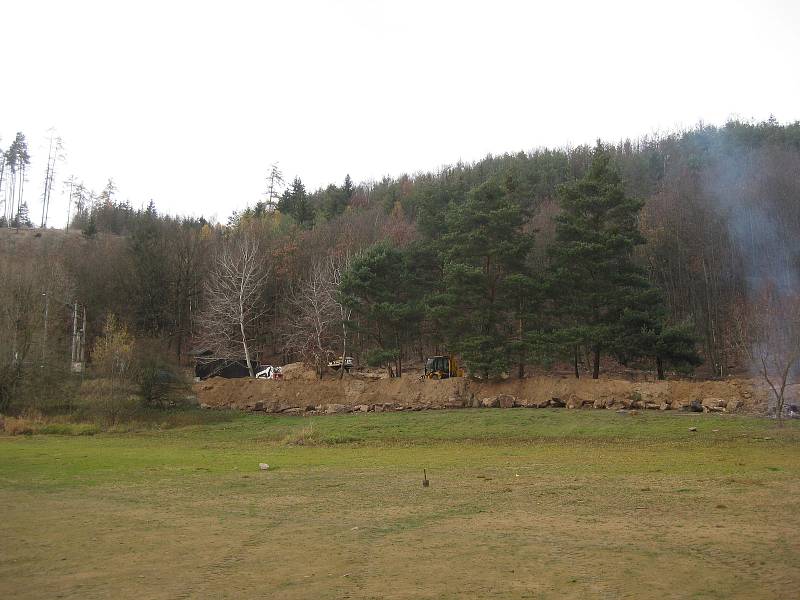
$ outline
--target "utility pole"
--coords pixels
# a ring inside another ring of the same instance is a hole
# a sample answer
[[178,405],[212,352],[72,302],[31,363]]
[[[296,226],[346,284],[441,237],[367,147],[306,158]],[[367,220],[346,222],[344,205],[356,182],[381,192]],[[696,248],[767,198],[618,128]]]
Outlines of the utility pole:
[[70,368],[73,372],[75,370],[75,366],[77,353],[77,344],[78,332],[77,328],[78,324],[78,304],[75,300],[73,310],[73,328],[71,350],[71,357]]
[[83,366],[85,355],[86,328],[86,308],[84,304],[83,309],[83,322],[81,336],[80,348],[80,352],[81,372],[83,372]]
[[41,367],[44,368],[45,364],[47,342],[48,326],[49,302],[49,296],[47,292],[43,292],[42,294],[45,298],[44,320],[43,327],[42,349],[41,352]]
[[73,308],[73,326],[71,352],[71,372],[83,374],[84,368],[85,348],[86,326],[86,308],[84,304],[83,308],[83,319],[82,328],[78,330],[78,313],[79,305],[77,301],[74,301]]

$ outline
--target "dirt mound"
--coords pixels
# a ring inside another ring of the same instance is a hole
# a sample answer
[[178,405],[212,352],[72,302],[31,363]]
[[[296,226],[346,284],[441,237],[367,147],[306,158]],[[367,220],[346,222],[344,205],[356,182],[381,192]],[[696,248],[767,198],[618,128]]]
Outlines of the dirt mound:
[[317,379],[317,375],[313,368],[309,367],[301,362],[291,363],[281,367],[284,380],[299,380],[312,381]]
[[[464,378],[434,381],[413,377],[371,380],[348,376],[343,379],[317,380],[313,370],[288,364],[284,369],[285,379],[276,381],[266,380],[213,378],[195,385],[195,390],[202,406],[209,408],[229,408],[291,414],[394,410],[412,410],[481,407],[538,407],[555,406],[571,408],[694,410],[726,412],[765,412],[768,397],[767,390],[758,382],[751,380],[634,382],[612,379],[595,380],[548,377],[537,377],[493,383],[478,382]],[[800,387],[795,385],[789,394],[789,402],[796,402]]]

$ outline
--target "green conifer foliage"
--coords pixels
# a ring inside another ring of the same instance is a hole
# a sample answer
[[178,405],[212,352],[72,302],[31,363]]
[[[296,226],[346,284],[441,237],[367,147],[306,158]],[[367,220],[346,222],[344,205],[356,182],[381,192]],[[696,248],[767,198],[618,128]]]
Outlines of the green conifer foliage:
[[523,230],[525,214],[510,185],[495,178],[470,191],[463,205],[451,205],[446,218],[446,231],[440,244],[444,275],[442,290],[431,299],[431,315],[444,332],[450,351],[459,352],[471,373],[488,377],[507,372],[511,362],[523,362],[526,354],[525,332],[519,330],[520,319],[530,312],[531,304],[525,300],[533,297],[533,282],[528,276],[526,260],[532,248],[533,238]]
[[387,243],[380,243],[370,248],[353,260],[348,270],[343,274],[340,290],[344,303],[354,309],[351,326],[377,346],[378,350],[373,352],[369,363],[387,365],[391,376],[402,376],[402,363],[408,342],[417,336],[424,316],[422,275],[426,271],[418,263],[413,249],[398,249]]
[[632,312],[651,312],[660,301],[642,269],[633,260],[634,249],[645,242],[637,224],[637,218],[642,205],[640,201],[626,196],[620,177],[610,163],[610,156],[598,146],[588,173],[577,182],[562,186],[560,190],[561,214],[556,217],[556,238],[549,251],[551,260],[551,275],[556,311],[562,320],[562,336],[589,347],[593,354],[593,378],[599,377],[601,353],[614,352],[626,347],[626,340],[633,329],[625,325],[625,319]]

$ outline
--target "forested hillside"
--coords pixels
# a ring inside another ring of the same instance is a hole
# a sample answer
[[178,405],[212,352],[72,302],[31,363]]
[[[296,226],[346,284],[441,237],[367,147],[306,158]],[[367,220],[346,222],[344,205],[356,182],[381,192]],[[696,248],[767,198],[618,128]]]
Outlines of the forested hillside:
[[343,176],[342,183],[308,192],[299,176],[286,185],[276,167],[267,175],[265,199],[221,224],[169,216],[153,205],[138,211],[118,201],[113,181],[98,195],[73,182],[69,231],[33,230],[19,183],[25,179],[19,136],[4,154],[0,194],[5,203],[0,251],[0,356],[0,409],[25,391],[59,379],[74,356],[73,330],[86,318],[85,352],[91,362],[94,349],[115,336],[130,346],[130,355],[109,362],[111,372],[152,359],[187,362],[190,349],[208,349],[218,356],[280,363],[301,359],[321,370],[332,356],[346,354],[402,377],[404,365],[432,353],[457,352],[474,377],[515,376],[567,366],[577,376],[599,376],[603,370],[623,366],[665,376],[699,367],[705,376],[725,376],[734,371],[781,371],[790,359],[783,381],[796,367],[800,281],[800,124],[730,122],[721,128],[707,126],[660,137],[488,157],[473,164],[457,164],[440,170],[357,184]]

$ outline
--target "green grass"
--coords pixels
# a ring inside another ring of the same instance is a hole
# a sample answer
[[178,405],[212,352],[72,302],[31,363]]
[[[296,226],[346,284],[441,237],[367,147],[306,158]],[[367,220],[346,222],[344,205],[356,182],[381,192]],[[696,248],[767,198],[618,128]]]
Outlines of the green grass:
[[[794,597],[800,589],[800,543],[792,520],[787,527],[782,518],[800,510],[800,467],[796,460],[800,430],[794,422],[779,430],[773,421],[742,416],[519,409],[493,409],[323,416],[306,418],[203,411],[164,414],[164,428],[89,435],[0,436],[0,499],[7,512],[0,526],[0,597],[236,597],[314,598],[542,597]],[[432,483],[428,490],[419,485],[424,467]],[[268,472],[258,471],[260,461],[272,465]]]

